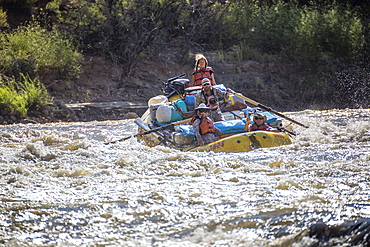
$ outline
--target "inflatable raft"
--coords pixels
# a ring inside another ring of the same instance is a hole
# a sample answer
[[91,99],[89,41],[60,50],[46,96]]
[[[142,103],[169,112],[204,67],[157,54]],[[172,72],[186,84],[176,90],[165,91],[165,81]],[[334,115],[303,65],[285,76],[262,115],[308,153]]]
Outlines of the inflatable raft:
[[288,134],[279,132],[260,131],[251,132],[241,133],[226,137],[205,145],[193,147],[188,149],[188,151],[203,151],[224,152],[228,153],[235,152],[245,152],[250,151],[254,149],[260,148],[273,147],[291,144],[292,140]]
[[[202,89],[198,87],[185,88],[189,81],[185,79],[179,79],[173,81],[170,85],[172,92],[167,86],[165,95],[161,95],[151,98],[148,102],[148,110],[142,117],[135,120],[135,122],[139,127],[139,132],[136,136],[150,146],[163,145],[180,150],[187,151],[239,152],[246,152],[258,148],[272,147],[291,144],[292,140],[289,132],[285,131],[282,120],[275,115],[268,111],[263,111],[257,107],[253,109],[244,103],[246,102],[235,95],[230,95],[229,99],[220,101],[225,121],[215,122],[215,126],[222,130],[222,136],[218,136],[216,141],[202,146],[198,146],[194,135],[192,126],[188,123],[194,114],[194,101],[195,95]],[[267,123],[280,131],[279,132],[261,131],[249,132],[245,132],[244,128],[246,121],[246,116],[253,116],[253,112],[258,112],[266,116]],[[227,90],[223,85],[216,85],[222,90]]]

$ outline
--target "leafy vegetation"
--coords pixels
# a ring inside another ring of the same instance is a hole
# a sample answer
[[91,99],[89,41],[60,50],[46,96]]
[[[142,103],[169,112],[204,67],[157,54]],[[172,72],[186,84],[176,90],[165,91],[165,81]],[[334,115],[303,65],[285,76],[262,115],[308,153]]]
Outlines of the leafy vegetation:
[[27,74],[33,77],[37,74],[42,77],[50,71],[59,73],[61,77],[77,76],[80,71],[79,59],[82,57],[76,50],[71,40],[66,38],[57,31],[49,31],[36,24],[29,24],[31,25],[18,27],[17,29],[5,35],[1,36],[0,41],[0,69],[5,74],[19,78],[20,74]]
[[[0,12],[0,29],[8,27],[6,21],[11,9],[26,10],[34,15],[32,24],[22,25],[8,30],[0,39],[0,72],[21,81],[23,73],[31,78],[41,78],[49,73],[58,73],[60,77],[77,77],[80,71],[79,63],[82,55],[77,50],[78,46],[84,53],[97,54],[110,59],[121,67],[123,76],[131,74],[140,56],[151,58],[164,58],[171,55],[180,61],[189,59],[194,53],[215,51],[230,54],[237,53],[236,59],[233,55],[235,64],[247,59],[263,61],[267,57],[273,57],[292,62],[306,69],[306,75],[292,89],[302,91],[309,87],[318,90],[345,88],[337,81],[328,79],[333,74],[353,73],[347,70],[350,64],[357,72],[361,66],[366,72],[369,68],[368,57],[370,50],[370,26],[369,22],[370,4],[365,1],[338,0],[334,1],[272,0],[236,0],[230,1],[216,0],[212,1],[204,0],[191,1],[179,0],[82,0],[78,1],[68,0],[55,0],[45,1],[42,7],[41,2],[32,0],[2,0],[4,10]],[[327,71],[320,72],[320,67],[325,67]],[[366,82],[364,88],[370,87]]]
[[176,0],[134,0],[130,1],[114,0],[102,0],[98,1],[72,3],[68,12],[58,12],[61,22],[73,27],[73,32],[87,50],[101,51],[102,55],[109,56],[114,60],[127,66],[129,72],[139,55],[144,52],[148,55],[154,56],[170,47],[184,54],[201,51],[218,50],[227,51],[243,43],[249,47],[265,53],[293,58],[308,64],[319,61],[322,56],[331,59],[355,59],[359,50],[368,49],[365,45],[364,27],[359,12],[347,5],[336,3],[303,5],[295,1],[253,1],[247,0],[225,1],[197,1],[191,2]]
[[48,93],[44,85],[40,81],[36,80],[32,80],[29,76],[21,74],[20,80],[5,80],[1,82],[0,87],[0,107],[6,110],[12,114],[22,117],[26,116],[29,109],[40,107],[47,104],[51,101]]
[[[253,15],[257,17],[250,20],[251,24],[241,28],[238,32],[244,34],[249,46],[253,47],[265,53],[276,54],[302,62],[307,65],[319,62],[324,58],[329,58],[333,60],[340,59],[345,59],[347,60],[356,59],[358,55],[357,51],[361,50],[364,46],[365,39],[362,30],[361,20],[356,15],[347,8],[339,5],[331,4],[324,6],[306,6],[302,7],[296,4],[280,2],[272,6],[264,6],[258,9]],[[232,15],[238,17],[245,18],[246,12]],[[249,20],[233,20],[245,23]],[[238,7],[238,13],[241,9]]]
[[0,8],[0,31],[3,27],[4,28],[8,26],[7,20],[7,16],[6,11],[5,13],[1,7]]
[[81,55],[77,52],[75,47],[70,39],[66,38],[57,31],[49,31],[36,24],[31,24],[27,26],[21,26],[14,30],[0,37],[0,71],[4,74],[15,79],[2,82],[0,90],[0,105],[10,113],[24,118],[30,108],[44,105],[48,103],[48,93],[45,87],[37,78],[41,78],[49,73],[58,73],[60,78],[67,78],[77,76],[80,72],[80,63]]

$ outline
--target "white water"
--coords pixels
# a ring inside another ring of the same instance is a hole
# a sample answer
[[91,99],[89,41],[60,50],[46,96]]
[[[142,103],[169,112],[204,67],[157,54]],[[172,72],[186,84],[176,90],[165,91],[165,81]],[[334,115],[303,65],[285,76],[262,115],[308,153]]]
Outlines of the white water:
[[79,123],[59,123],[36,125],[20,125],[0,126],[0,136],[2,144],[0,148],[0,245],[9,246],[306,246],[299,240],[293,240],[295,236],[317,222],[335,225],[350,220],[370,218],[370,121],[370,109],[335,110],[290,112],[284,114],[311,127],[307,129],[295,125],[294,130],[299,134],[291,145],[242,153],[210,153],[182,152],[163,147],[150,148],[137,142],[135,138],[109,145],[102,144],[136,133],[136,126],[132,120]]

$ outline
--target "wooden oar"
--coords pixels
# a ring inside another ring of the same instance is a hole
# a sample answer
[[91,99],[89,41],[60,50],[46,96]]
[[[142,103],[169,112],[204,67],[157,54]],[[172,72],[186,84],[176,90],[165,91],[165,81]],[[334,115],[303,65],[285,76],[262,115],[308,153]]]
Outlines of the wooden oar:
[[232,90],[230,91],[236,96],[244,100],[253,105],[261,108],[274,114],[292,122],[293,123],[297,124],[306,128],[310,128],[309,127],[303,124],[288,117],[272,109],[271,108],[257,102],[253,100],[246,97],[240,93],[237,93]]
[[281,129],[289,134],[296,136],[297,134],[296,133],[292,131],[287,129],[288,128],[283,128]]
[[132,137],[142,136],[147,134],[163,130],[169,128],[173,127],[174,126],[186,123],[190,121],[191,119],[192,118],[187,118],[189,119],[186,119],[179,121],[166,125],[156,128],[152,129],[142,132],[140,132],[134,135],[126,137],[123,138],[118,140],[105,143],[104,144],[106,145],[116,143],[122,141],[124,141],[131,138]]

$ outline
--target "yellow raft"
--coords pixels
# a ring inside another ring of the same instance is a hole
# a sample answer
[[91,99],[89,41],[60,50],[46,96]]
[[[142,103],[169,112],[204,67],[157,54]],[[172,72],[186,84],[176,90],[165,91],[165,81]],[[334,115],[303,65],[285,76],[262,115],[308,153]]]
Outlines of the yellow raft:
[[[273,147],[292,144],[292,140],[289,134],[285,132],[259,131],[246,132],[224,135],[214,142],[200,146],[196,146],[192,145],[195,139],[185,136],[179,132],[174,131],[165,127],[159,127],[160,131],[152,131],[156,129],[149,129],[146,123],[140,119],[136,119],[135,122],[141,127],[143,135],[138,134],[138,139],[144,141],[149,146],[164,145],[176,149],[184,151],[207,151],[231,153],[232,152],[247,152],[259,148]],[[184,124],[187,120],[176,122],[179,124]],[[144,134],[146,130],[151,133]]]
[[[202,88],[198,87],[192,87],[185,89],[185,79],[175,80],[179,77],[168,79],[168,84],[173,85],[167,88],[166,95],[159,95],[150,99],[148,103],[149,108],[145,114],[140,118],[136,119],[135,122],[139,127],[138,139],[143,141],[149,146],[163,145],[183,151],[207,151],[231,153],[232,152],[245,152],[260,148],[273,147],[291,144],[292,140],[288,133],[292,133],[283,127],[282,121],[273,116],[276,119],[268,124],[282,132],[261,131],[249,132],[244,132],[243,128],[236,131],[229,131],[229,133],[220,137],[217,141],[201,146],[196,146],[196,141],[194,136],[182,133],[178,128],[190,120],[191,115],[187,116],[189,113],[193,113],[192,105],[196,94]],[[244,105],[246,101],[258,107],[268,108],[247,98],[240,94],[233,92],[229,97],[226,106],[231,106],[239,104]],[[240,110],[229,110],[229,112],[223,112],[224,118],[227,120],[238,118],[241,112]],[[182,93],[178,93],[179,90],[173,92],[172,88],[176,88],[181,86]],[[287,119],[288,118],[276,112],[269,108],[268,111],[271,111]],[[153,122],[160,122],[156,126]],[[161,124],[168,124],[162,127]],[[222,85],[216,85],[221,87]]]
[[257,131],[253,132],[240,133],[230,136],[223,138],[211,143],[201,146],[193,147],[186,150],[189,151],[203,151],[224,152],[228,153],[235,152],[246,152],[255,149],[259,148],[272,147],[283,145],[287,145],[292,144],[292,140],[288,134],[281,132]]

